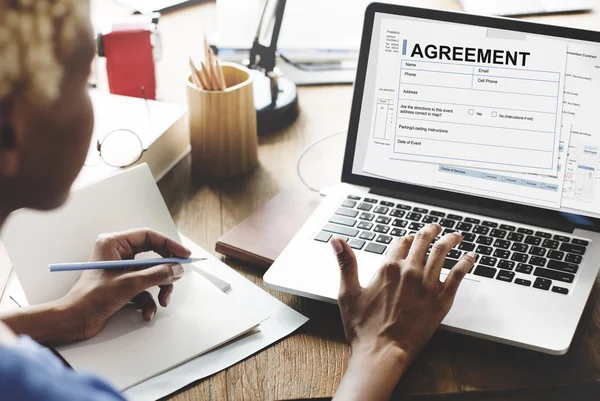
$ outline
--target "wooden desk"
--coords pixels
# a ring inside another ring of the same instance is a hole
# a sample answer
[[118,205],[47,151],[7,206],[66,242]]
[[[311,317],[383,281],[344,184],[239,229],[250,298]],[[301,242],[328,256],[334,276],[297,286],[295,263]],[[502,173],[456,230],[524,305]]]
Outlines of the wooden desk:
[[[279,133],[260,139],[260,167],[246,176],[233,180],[211,185],[196,181],[191,177],[189,157],[177,165],[160,183],[160,189],[180,230],[208,250],[213,249],[218,238],[263,205],[283,188],[299,183],[295,170],[297,158],[304,147],[314,140],[347,127],[352,91],[350,86],[324,86],[299,88],[301,115],[291,127]],[[266,290],[311,319],[297,334],[238,364],[175,395],[172,400],[265,400],[328,397],[332,396],[346,368],[350,351],[345,342],[337,307],[273,291]],[[165,100],[186,103],[183,79],[188,70],[187,55],[201,53],[203,32],[215,30],[216,12],[214,2],[162,16],[160,24],[163,40],[163,60],[158,63],[159,92]],[[424,389],[437,389],[439,393],[453,393],[473,390],[460,387],[460,372],[454,372],[448,360],[458,356],[444,349],[439,338],[453,337],[458,347],[480,347],[483,351],[490,344],[441,331],[424,352],[427,356],[416,363],[398,388],[404,393],[423,393]],[[343,140],[332,139],[328,154],[312,155],[319,158],[319,171],[312,173],[307,165],[306,174],[314,185],[337,182],[340,175]],[[600,13],[534,18],[542,22],[592,29],[600,26]],[[94,15],[99,18],[124,13],[123,9],[105,0],[95,0]],[[413,0],[405,4],[459,10],[458,3],[452,0]],[[228,263],[258,285],[262,286],[261,273],[246,269],[234,263]],[[492,399],[516,399],[514,394]],[[458,357],[459,363],[468,364],[470,360]],[[511,349],[507,346],[507,359],[511,357]],[[434,384],[430,378],[438,378]]]

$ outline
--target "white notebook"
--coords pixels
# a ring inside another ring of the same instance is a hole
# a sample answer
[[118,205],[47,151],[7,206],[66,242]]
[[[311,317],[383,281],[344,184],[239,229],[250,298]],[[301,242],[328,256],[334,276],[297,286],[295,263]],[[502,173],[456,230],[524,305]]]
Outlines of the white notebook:
[[[75,370],[88,370],[104,376],[122,391],[132,386],[232,340],[254,329],[269,316],[262,312],[250,309],[240,301],[234,302],[200,273],[200,266],[186,266],[185,276],[176,283],[169,308],[160,307],[151,323],[143,321],[140,312],[127,307],[114,316],[103,331],[94,338],[57,349]],[[73,191],[66,205],[58,210],[44,213],[27,210],[18,211],[9,218],[3,232],[2,240],[30,304],[36,304],[57,299],[66,294],[78,277],[79,272],[49,273],[48,263],[87,261],[98,234],[142,227],[153,228],[179,241],[178,233],[147,165],[142,165],[83,188]]]

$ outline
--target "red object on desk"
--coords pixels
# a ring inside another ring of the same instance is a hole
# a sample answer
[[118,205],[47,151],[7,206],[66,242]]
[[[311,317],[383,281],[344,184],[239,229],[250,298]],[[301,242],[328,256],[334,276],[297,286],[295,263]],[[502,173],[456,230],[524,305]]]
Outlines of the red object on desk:
[[106,58],[106,64],[110,93],[120,95],[144,98],[141,88],[143,87],[148,99],[156,99],[156,80],[153,49],[151,41],[151,31],[141,29],[137,30],[117,30],[103,35],[103,54]]

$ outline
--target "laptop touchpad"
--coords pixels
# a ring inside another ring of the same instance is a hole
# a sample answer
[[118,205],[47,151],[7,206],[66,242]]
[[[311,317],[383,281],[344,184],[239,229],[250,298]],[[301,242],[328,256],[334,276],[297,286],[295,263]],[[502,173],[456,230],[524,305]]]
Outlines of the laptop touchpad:
[[476,314],[472,313],[473,301],[480,286],[480,282],[468,278],[464,278],[457,293],[452,307],[449,313],[443,321],[443,325],[456,326],[463,326],[468,325],[469,322],[477,318]]

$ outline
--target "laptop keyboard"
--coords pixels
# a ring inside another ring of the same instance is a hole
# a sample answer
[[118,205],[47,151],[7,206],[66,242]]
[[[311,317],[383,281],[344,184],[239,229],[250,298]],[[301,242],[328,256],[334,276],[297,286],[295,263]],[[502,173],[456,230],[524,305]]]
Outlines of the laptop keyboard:
[[344,239],[354,250],[383,255],[394,238],[415,233],[425,225],[431,223],[439,223],[443,228],[441,235],[459,231],[463,237],[463,242],[449,252],[443,267],[449,270],[455,265],[465,252],[474,251],[478,256],[477,262],[469,273],[478,276],[565,295],[569,294],[569,287],[574,281],[589,241],[568,236],[471,217],[381,200],[375,198],[349,195],[316,235],[314,240],[326,243],[334,236]]

